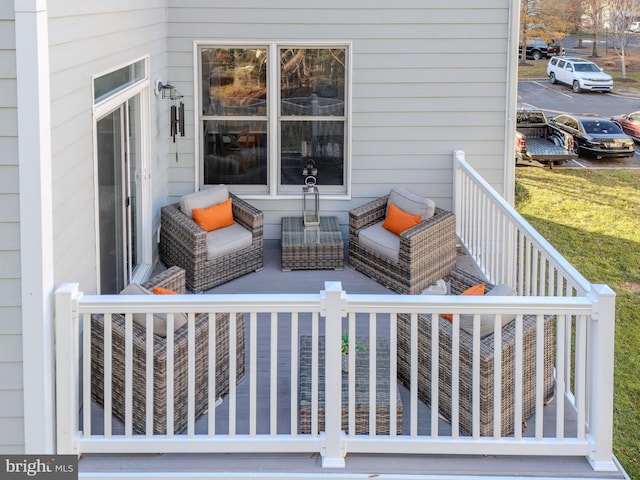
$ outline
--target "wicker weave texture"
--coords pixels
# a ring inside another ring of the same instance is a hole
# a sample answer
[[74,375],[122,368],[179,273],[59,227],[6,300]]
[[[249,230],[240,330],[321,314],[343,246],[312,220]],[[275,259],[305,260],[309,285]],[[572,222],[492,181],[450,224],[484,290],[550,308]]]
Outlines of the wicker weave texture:
[[[376,434],[390,434],[390,398],[389,347],[388,338],[378,337],[376,345],[377,360],[376,377]],[[299,420],[301,433],[311,433],[312,373],[311,363],[312,353],[312,336],[300,336],[300,373]],[[355,433],[360,434],[369,434],[369,349],[356,352],[355,393]],[[318,358],[319,362],[318,383],[318,431],[324,431],[325,425],[325,369],[324,348],[325,337],[321,336],[318,341],[319,347]],[[348,431],[348,373],[342,373],[342,404],[341,417],[343,430]],[[398,434],[402,432],[403,407],[398,389],[397,391],[396,425]],[[369,337],[358,337],[357,342],[368,348]]]
[[207,260],[206,236],[207,232],[181,211],[178,204],[168,205],[161,209],[160,251],[162,263],[167,266],[177,265],[186,271],[186,286],[190,291],[199,292],[209,289],[243,275],[263,268],[263,235],[264,221],[262,212],[231,193],[234,220],[252,233],[252,242],[250,246],[232,253]]
[[[146,334],[144,328],[133,321],[133,341],[132,424],[134,433],[146,433]],[[175,331],[174,342],[174,432],[179,433],[187,427],[188,415],[188,337],[187,324]],[[167,339],[154,334],[153,345],[153,434],[166,434],[167,418]],[[208,407],[209,314],[200,314],[195,319],[195,419],[206,412]],[[112,415],[125,422],[125,324],[123,315],[112,315]],[[104,397],[104,319],[102,315],[93,315],[91,319],[91,390],[93,400],[102,405]],[[215,390],[217,399],[229,391],[229,314],[216,314],[215,326],[216,352]],[[184,271],[175,266],[144,284],[148,288],[156,286],[172,289],[180,293],[184,292]],[[240,381],[244,375],[245,364],[244,355],[244,314],[236,315],[236,381]]]
[[[515,387],[515,320],[502,328],[501,402],[501,436],[508,436],[514,433]],[[480,436],[493,436],[494,380],[494,335],[490,334],[480,340]],[[461,435],[472,435],[472,375],[473,337],[460,329],[459,368],[459,422]],[[525,316],[523,321],[522,418],[527,419],[535,412],[536,346],[536,316]],[[439,317],[439,398],[438,403],[440,415],[451,422],[452,382],[452,323]],[[432,360],[431,315],[418,315],[418,396],[426,403],[431,404],[431,366]],[[547,404],[554,396],[554,350],[553,317],[547,317],[544,322],[543,399]],[[410,389],[410,315],[400,314],[398,318],[398,377],[401,383]],[[493,286],[465,272],[455,270],[451,275],[451,292],[457,295],[474,284],[484,283],[489,290]]]
[[398,293],[417,294],[438,280],[446,276],[456,267],[456,247],[455,214],[436,208],[434,216],[403,232],[400,236],[400,249],[398,262],[361,246],[358,237],[361,230],[385,219],[388,195],[370,202],[349,212],[349,262],[356,269]]
[[306,269],[335,269],[342,270],[344,266],[344,244],[338,218],[334,217],[320,217],[320,226],[305,229],[302,217],[283,217],[281,223],[281,267],[283,271]]

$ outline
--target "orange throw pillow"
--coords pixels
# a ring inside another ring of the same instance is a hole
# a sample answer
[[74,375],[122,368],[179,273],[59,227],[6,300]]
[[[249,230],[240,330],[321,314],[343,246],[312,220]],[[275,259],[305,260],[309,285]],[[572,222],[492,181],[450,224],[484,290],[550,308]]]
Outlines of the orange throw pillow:
[[[478,284],[467,289],[460,295],[466,295],[483,296],[485,292],[485,284]],[[453,317],[452,314],[441,314],[441,317],[451,322]]]
[[421,219],[421,215],[412,215],[402,210],[394,204],[390,202],[387,215],[383,224],[384,228],[398,235],[399,235],[404,231],[420,223]]
[[201,209],[194,208],[192,211],[192,215],[195,222],[208,232],[232,225],[234,222],[232,210],[232,199],[230,198],[224,202]]
[[151,291],[155,294],[177,294],[177,292],[163,287],[153,287]]

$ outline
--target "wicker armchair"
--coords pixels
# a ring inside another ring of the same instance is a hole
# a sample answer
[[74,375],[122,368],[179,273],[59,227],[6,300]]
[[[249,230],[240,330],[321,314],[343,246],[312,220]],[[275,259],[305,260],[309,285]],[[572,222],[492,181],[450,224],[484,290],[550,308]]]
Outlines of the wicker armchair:
[[[508,436],[514,432],[515,388],[515,321],[511,321],[502,327],[502,362],[501,375],[502,379],[501,402],[501,436]],[[493,436],[494,334],[490,333],[480,339],[480,436]],[[472,435],[472,376],[473,336],[461,329],[459,333],[459,426],[461,435]],[[523,422],[535,412],[536,316],[525,316],[523,330],[523,365],[522,414]],[[452,338],[452,323],[439,317],[439,414],[451,422]],[[429,405],[431,394],[431,315],[418,315],[418,397]],[[398,379],[405,387],[410,388],[410,315],[400,314],[398,318]],[[544,402],[548,403],[554,397],[554,317],[546,317],[544,324],[544,386],[543,390]],[[452,294],[459,294],[471,286],[484,282],[487,291],[494,287],[479,278],[459,270],[455,270],[450,274]]]
[[400,248],[398,262],[362,245],[359,239],[360,231],[385,219],[389,194],[349,211],[349,262],[356,269],[398,293],[417,294],[433,283],[449,274],[456,266],[456,246],[455,217],[453,213],[437,208],[434,215],[402,233],[400,237]]
[[[188,425],[188,326],[184,325],[176,330],[174,337],[174,432],[181,433]],[[134,433],[146,433],[146,339],[145,328],[133,321],[133,348],[132,423]],[[195,418],[207,412],[208,405],[209,315],[202,313],[195,318]],[[125,421],[125,324],[123,315],[112,315],[112,414],[120,420]],[[167,393],[166,389],[167,359],[166,338],[154,334],[153,345],[153,434],[166,434],[167,416]],[[99,404],[104,404],[104,320],[102,315],[93,315],[91,319],[91,385],[92,399]],[[215,375],[216,399],[226,395],[229,389],[229,314],[216,314],[216,370]],[[185,271],[177,267],[172,267],[143,284],[144,288],[163,287],[181,293],[185,293]],[[244,375],[245,364],[244,355],[244,315],[239,313],[236,317],[236,381],[240,381]]]
[[178,204],[169,205],[162,208],[161,214],[160,254],[162,263],[168,267],[176,265],[186,270],[186,285],[189,290],[198,293],[248,273],[259,270],[263,267],[263,213],[233,194],[228,194],[232,199],[232,208],[235,221],[252,233],[252,245],[208,260],[207,255],[206,231],[181,211]]

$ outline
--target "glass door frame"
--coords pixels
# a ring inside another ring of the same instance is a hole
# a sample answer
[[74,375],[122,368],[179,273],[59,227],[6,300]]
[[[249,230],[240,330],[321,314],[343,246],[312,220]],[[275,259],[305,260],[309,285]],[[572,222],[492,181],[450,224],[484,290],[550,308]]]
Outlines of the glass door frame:
[[[139,160],[139,169],[134,175],[139,181],[139,189],[136,193],[138,206],[136,215],[140,218],[139,224],[143,227],[137,232],[140,237],[138,244],[142,248],[137,252],[138,260],[137,266],[131,265],[131,258],[125,259],[125,263],[130,265],[129,282],[142,283],[148,276],[152,268],[152,237],[151,194],[149,160],[149,107],[150,83],[147,74],[145,78],[122,89],[95,104],[93,110],[94,178],[95,200],[96,279],[97,293],[100,293],[101,272],[100,257],[100,237],[98,185],[98,155],[97,122],[121,107],[125,116],[123,120],[124,128],[123,136],[128,146],[131,121],[126,120],[129,114],[128,108],[129,102],[138,96],[139,120],[140,124],[136,130],[140,135],[138,141],[139,151],[135,153]],[[126,215],[125,221],[127,230],[131,232],[130,215]],[[127,255],[131,250],[132,245],[127,245]],[[126,156],[131,160],[128,150]],[[128,238],[129,243],[135,240]]]

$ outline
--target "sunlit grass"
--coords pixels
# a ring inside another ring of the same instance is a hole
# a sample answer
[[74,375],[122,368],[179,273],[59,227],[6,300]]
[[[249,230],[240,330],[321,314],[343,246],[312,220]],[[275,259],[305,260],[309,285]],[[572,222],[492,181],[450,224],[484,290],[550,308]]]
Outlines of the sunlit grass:
[[607,283],[616,293],[616,330],[614,398],[614,452],[631,478],[640,478],[640,353],[640,170],[608,170],[519,168],[516,175],[519,195],[523,200],[517,203],[518,211],[566,258],[592,283]]

